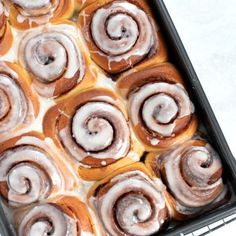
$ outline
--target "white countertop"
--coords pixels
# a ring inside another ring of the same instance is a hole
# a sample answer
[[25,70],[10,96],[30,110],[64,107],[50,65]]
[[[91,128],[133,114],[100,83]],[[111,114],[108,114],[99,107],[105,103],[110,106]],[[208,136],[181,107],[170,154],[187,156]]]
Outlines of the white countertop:
[[[212,107],[229,145],[236,158],[236,0],[164,0],[190,58]],[[230,226],[227,226],[210,234],[212,236],[221,236],[224,234],[228,236],[234,235],[236,231],[236,223],[231,223]]]
[[236,0],[165,0],[165,2],[186,49],[201,82],[226,138],[235,157],[236,157]]

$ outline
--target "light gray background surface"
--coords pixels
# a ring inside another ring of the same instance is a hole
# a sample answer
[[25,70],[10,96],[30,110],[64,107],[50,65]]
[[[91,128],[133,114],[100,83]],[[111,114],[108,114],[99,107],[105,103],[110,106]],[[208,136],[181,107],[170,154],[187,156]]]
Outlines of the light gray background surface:
[[[235,157],[236,157],[236,0],[164,0],[168,9],[196,71],[213,109],[226,138]],[[236,223],[231,224],[210,234],[212,236],[235,235],[236,229]]]
[[211,104],[232,151],[236,158],[236,0],[165,0],[166,4],[190,58]]

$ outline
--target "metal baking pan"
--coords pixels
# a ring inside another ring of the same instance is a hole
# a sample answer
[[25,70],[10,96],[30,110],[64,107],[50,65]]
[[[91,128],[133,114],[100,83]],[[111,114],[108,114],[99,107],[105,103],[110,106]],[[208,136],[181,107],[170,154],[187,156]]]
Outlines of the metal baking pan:
[[[183,75],[189,93],[196,107],[197,113],[200,120],[206,130],[208,139],[220,155],[224,166],[224,178],[227,182],[231,190],[232,196],[231,200],[226,204],[214,210],[204,214],[194,219],[187,221],[171,224],[167,230],[157,234],[159,236],[185,236],[183,235],[190,236],[204,235],[224,225],[236,220],[236,187],[232,188],[236,185],[236,161],[229,148],[209,103],[191,63],[173,23],[166,7],[162,0],[148,0],[153,10],[154,15],[167,43],[170,54],[170,61],[174,63]],[[0,236],[11,236],[15,235],[14,228],[9,222],[1,204],[0,205]]]

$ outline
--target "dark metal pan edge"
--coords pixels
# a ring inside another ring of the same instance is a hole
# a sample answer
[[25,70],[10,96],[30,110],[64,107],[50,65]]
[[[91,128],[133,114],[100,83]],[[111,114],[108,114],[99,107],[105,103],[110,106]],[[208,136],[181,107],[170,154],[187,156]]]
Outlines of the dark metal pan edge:
[[[236,161],[232,154],[221,129],[219,125],[200,82],[186,51],[163,0],[155,0],[153,1],[149,1],[151,5],[160,28],[168,39],[168,45],[172,51],[173,48],[175,54],[178,59],[178,63],[182,71],[184,71],[185,76],[188,81],[188,87],[190,91],[197,100],[199,106],[202,113],[207,124],[210,135],[214,143],[214,146],[217,146],[217,150],[220,154],[222,161],[224,165],[224,169],[227,170],[227,176],[232,183],[236,183]],[[198,229],[220,220],[225,217],[229,216],[236,213],[236,202],[231,202],[209,213],[195,219],[188,221],[183,224],[165,232],[156,235],[162,236],[169,235],[167,236],[184,235],[190,233]]]

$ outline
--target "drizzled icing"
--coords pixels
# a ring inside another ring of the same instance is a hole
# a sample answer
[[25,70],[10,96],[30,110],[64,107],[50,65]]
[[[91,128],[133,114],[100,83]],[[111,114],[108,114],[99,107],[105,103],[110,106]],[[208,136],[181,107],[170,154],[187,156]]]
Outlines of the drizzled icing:
[[1,168],[0,181],[8,182],[7,183],[9,189],[8,194],[8,198],[9,202],[13,205],[20,205],[29,204],[46,198],[50,193],[52,188],[64,188],[64,184],[62,179],[61,174],[49,156],[42,150],[38,148],[28,145],[16,147],[8,150],[0,154],[0,170]]
[[22,8],[33,9],[35,9],[45,7],[45,6],[50,4],[50,0],[33,0],[35,1],[27,0],[13,0],[12,2],[16,4]]
[[78,35],[77,29],[71,25],[53,25],[49,24],[35,29],[29,30],[21,40],[19,48],[19,55],[20,63],[32,73],[35,79],[35,83],[34,86],[39,93],[48,97],[54,96],[57,83],[64,78],[68,80],[66,83],[74,83],[74,86],[82,80],[85,70],[84,61],[76,38]]
[[16,73],[12,70],[4,63],[0,61],[0,134],[1,134],[15,128],[24,122],[26,118],[28,111],[30,107],[23,91],[18,81],[18,77]]
[[[97,52],[108,57],[108,64],[114,61],[118,62],[122,60],[126,60],[129,61],[131,57],[138,56],[142,58],[149,53],[150,50],[154,43],[154,40],[152,30],[152,26],[150,22],[148,17],[144,11],[137,6],[133,4],[126,1],[115,1],[115,2],[100,8],[94,13],[91,24],[91,31],[92,37],[95,43],[102,52]],[[132,62],[129,63],[132,65]]]
[[[162,192],[157,189],[151,179],[142,172],[140,171],[131,171],[126,173],[115,176],[106,184],[101,187],[95,197],[95,207],[102,222],[107,231],[112,235],[120,235],[124,234],[137,235],[150,235],[156,232],[158,232],[161,226],[166,221],[167,213],[163,213],[165,210],[165,200]],[[102,194],[103,190],[106,191],[105,194]],[[113,225],[117,223],[119,225]]]
[[61,209],[56,206],[52,204],[43,204],[32,208],[24,217],[21,222],[19,226],[19,231],[18,229],[19,236],[23,236],[27,235],[31,236],[38,235],[42,235],[63,236],[67,235],[70,236],[74,236],[78,235],[76,220],[64,213]]
[[[163,82],[159,82],[157,83],[147,84],[143,86],[137,91],[131,94],[129,98],[129,106],[131,119],[133,124],[136,125],[143,121],[147,127],[149,129],[156,133],[157,135],[167,137],[173,135],[174,130],[176,127],[176,122],[177,120],[190,115],[194,112],[194,108],[191,102],[185,89],[181,85],[177,84],[171,84]],[[157,143],[158,145],[158,140],[150,140],[153,144]]]
[[[129,133],[125,118],[121,112],[113,106],[102,102],[91,102],[79,108],[76,112],[75,116],[73,117],[72,128],[72,133],[78,144],[80,144],[86,151],[90,152],[97,151],[101,151],[110,146],[115,138],[115,132],[118,132],[113,130],[113,126],[125,130],[126,140],[130,139],[129,138]],[[113,116],[121,122],[121,127],[119,127],[115,124],[115,120],[112,118]],[[122,153],[125,152],[126,147],[122,142],[122,147],[119,151]],[[120,156],[119,152],[114,154],[109,153],[109,156]],[[105,155],[101,153],[96,157],[102,156],[104,159]],[[95,115],[93,114],[95,110]],[[99,110],[102,109],[102,112]]]
[[161,161],[161,170],[167,185],[177,202],[177,209],[183,214],[189,215],[203,211],[205,207],[218,201],[222,200],[226,193],[224,185],[221,177],[222,171],[222,165],[218,155],[208,143],[202,146],[194,145],[194,141],[189,141],[178,148],[160,157]]
[[[72,166],[70,162],[64,158],[63,153],[55,144],[52,139],[47,137],[43,140],[40,140],[39,138],[31,136],[24,135],[14,144],[17,146],[27,146],[25,145],[36,147],[40,149],[41,150],[50,150],[51,153],[52,151],[52,155],[56,157],[62,166],[64,171],[68,169],[70,173],[64,172],[61,175],[65,176],[66,174],[67,178],[63,180],[60,186],[55,193],[53,192],[50,193],[50,198],[52,198],[61,194],[71,194],[73,195],[75,193],[69,193],[70,190],[74,190],[75,186],[77,186],[77,184],[75,184],[80,182],[81,186],[82,184],[82,179],[81,181],[75,172],[74,166]],[[51,162],[55,162],[55,168],[58,163],[54,158]],[[48,157],[50,157],[49,153],[48,155],[47,153]]]
[[[112,105],[101,100],[96,102],[89,101],[85,104],[76,110],[75,114],[72,118],[72,131],[69,126],[59,131],[60,138],[65,147],[72,156],[79,161],[83,161],[86,157],[90,156],[96,159],[101,159],[101,165],[103,166],[109,164],[103,161],[110,158],[115,160],[119,159],[127,154],[130,146],[130,132],[125,118],[119,109]],[[105,95],[104,100],[108,99]]]
[[54,12],[58,6],[59,4],[59,0],[49,1],[51,0],[36,0],[32,1],[26,0],[14,0],[12,1],[15,6],[18,9],[19,13],[16,18],[18,22],[18,23],[22,23],[27,20],[29,21],[29,25],[32,26],[32,23],[40,24],[47,23],[53,16]]

